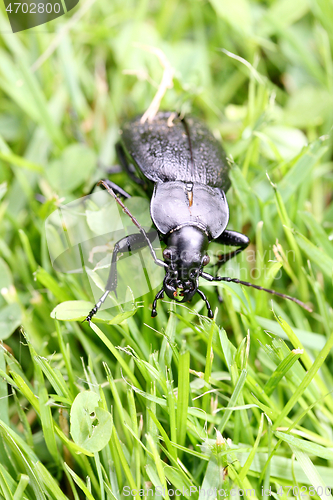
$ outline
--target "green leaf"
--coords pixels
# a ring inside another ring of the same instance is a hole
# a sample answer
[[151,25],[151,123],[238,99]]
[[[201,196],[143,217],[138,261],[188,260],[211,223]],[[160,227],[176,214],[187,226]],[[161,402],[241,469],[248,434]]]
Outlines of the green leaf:
[[[21,498],[25,498],[23,496],[23,494],[30,481],[29,476],[25,474],[21,474],[19,481],[19,483],[15,491],[13,498],[13,500],[21,500]],[[61,498],[59,495],[59,499]]]
[[242,36],[251,31],[252,26],[251,10],[249,4],[246,0],[224,0],[222,3],[218,0],[210,0],[211,4],[221,18],[224,19],[232,26],[242,34]]
[[9,486],[1,470],[0,471],[0,491],[3,493],[5,500],[14,500],[14,498],[11,491]]
[[21,310],[20,306],[16,303],[12,303],[7,305],[0,309],[0,339],[5,339],[9,337],[20,325],[22,321],[22,317]]
[[275,432],[276,437],[282,440],[287,443],[292,447],[296,447],[300,450],[304,451],[308,454],[323,458],[329,460],[333,460],[333,451],[315,443],[308,441],[280,431]]
[[75,189],[89,179],[96,168],[97,159],[95,152],[86,146],[81,144],[74,144],[67,147],[60,158],[51,162],[51,163],[46,171],[46,175],[49,182],[54,190],[60,192],[68,192]]
[[50,493],[56,498],[60,500],[67,500],[68,498],[62,491],[59,486],[56,480],[53,476],[41,462],[37,462],[35,465],[35,469],[37,473],[39,478],[44,484]]
[[103,449],[108,443],[111,437],[112,429],[112,417],[110,413],[98,406],[99,397],[94,391],[86,391],[77,395],[71,407],[70,420],[71,425],[70,430],[72,436],[75,443],[90,452],[97,452]]
[[254,226],[256,226],[260,219],[260,214],[259,205],[256,193],[253,191],[247,182],[241,171],[237,165],[233,165],[229,175],[232,185],[236,192],[240,202],[247,210]]
[[69,293],[63,288],[59,286],[58,282],[43,268],[39,267],[34,274],[36,279],[44,286],[53,293],[53,294],[57,299],[62,301],[69,300],[71,297]]
[[291,448],[297,459],[297,460],[305,475],[309,478],[310,485],[311,483],[318,492],[320,486],[324,494],[318,496],[326,498],[328,497],[332,498],[330,493],[332,488],[328,488],[329,494],[328,496],[326,492],[327,485],[331,484],[331,480],[327,482],[320,474],[318,468],[314,465],[310,459],[306,454],[295,447],[292,446]]
[[322,250],[315,245],[303,235],[294,229],[295,238],[299,246],[305,253],[307,255],[311,262],[315,263],[330,280],[332,278],[333,268],[333,259]]
[[29,263],[30,268],[31,272],[35,272],[38,266],[35,260],[27,234],[21,229],[19,231],[19,235],[27,260]]
[[7,263],[0,257],[0,291],[4,288],[8,288],[13,284],[13,280],[11,272]]
[[77,485],[78,485],[85,495],[87,499],[88,500],[96,500],[87,487],[82,479],[66,464],[68,463],[64,463],[64,466]]
[[2,182],[0,185],[0,199],[1,201],[3,197],[4,197],[7,192],[7,187],[8,189],[7,182]]
[[[287,481],[292,483],[293,479],[292,472],[292,459],[281,456],[273,456],[271,460],[271,477],[277,478],[283,481]],[[296,462],[295,465],[295,469],[296,477],[299,483],[308,485],[312,483],[312,477],[307,473],[310,471],[305,469],[303,464]],[[267,461],[268,455],[265,453],[258,452],[255,457],[251,465],[250,470],[256,472],[261,473]],[[321,476],[326,485],[330,485],[332,480],[333,468],[317,465],[316,470]],[[238,459],[241,465],[243,465],[247,459],[248,453],[238,453]],[[307,456],[295,447],[293,450],[296,456],[300,454]]]
[[199,500],[205,500],[205,492],[214,491],[215,488],[219,488],[223,485],[221,484],[223,475],[221,475],[221,468],[217,462],[215,457],[212,456],[207,466],[206,472],[203,481],[199,497]]
[[189,398],[189,379],[190,357],[190,352],[186,348],[186,344],[184,340],[181,350],[182,350],[179,359],[179,369],[178,388],[177,411],[177,438],[179,444],[184,445],[185,441],[187,425],[188,400]]
[[149,446],[152,452],[156,469],[158,474],[158,477],[163,488],[164,488],[165,494],[164,499],[169,500],[170,498],[168,494],[168,488],[165,475],[164,468],[164,463],[161,458],[159,454],[155,443],[154,440],[150,434],[147,434],[147,443]]
[[261,414],[260,424],[258,430],[257,437],[252,450],[251,451],[248,457],[239,474],[239,477],[242,482],[245,479],[249,469],[253,461],[259,445],[263,430],[264,420],[264,413]]
[[57,447],[56,438],[54,428],[54,422],[52,416],[51,408],[49,404],[49,398],[47,390],[44,384],[43,378],[40,374],[38,387],[39,386],[38,396],[40,405],[40,415],[43,431],[45,437],[45,441],[48,449],[51,454],[57,463],[59,459],[59,453]]
[[[288,127],[279,125],[271,125],[266,127],[259,133],[257,135],[264,140],[261,141],[261,147],[263,152],[267,158],[275,160],[276,159],[276,155],[274,151],[276,149],[280,157],[287,161],[291,159],[299,153],[303,147],[307,145],[307,140],[304,134],[299,130],[292,127]],[[273,149],[271,146],[272,143]]]
[[300,216],[307,226],[315,243],[319,246],[321,250],[325,251],[328,256],[333,255],[333,246],[332,241],[330,241],[322,225],[315,218],[312,213],[308,212],[299,212]]
[[[320,349],[324,346],[326,341],[325,336],[316,332],[312,332],[297,328],[292,329],[295,334],[300,340],[303,346],[312,349],[316,350]],[[265,329],[270,332],[284,339],[289,339],[288,335],[282,328],[280,324],[276,321],[265,318],[259,316],[255,316],[256,321]]]
[[328,339],[325,345],[316,358],[313,363],[311,367],[304,377],[300,384],[296,389],[278,416],[274,423],[274,431],[280,425],[284,418],[288,415],[291,410],[297,403],[300,398],[303,394],[306,389],[310,384],[315,377],[320,368],[329,354],[333,346],[333,332]]
[[329,115],[331,108],[333,104],[332,100],[332,96],[328,90],[309,85],[307,85],[302,88],[300,88],[290,96],[290,97],[284,111],[284,116],[287,123],[297,127],[304,128],[310,126],[317,126],[323,123],[324,119]]
[[7,162],[15,167],[19,167],[24,168],[28,170],[40,173],[44,173],[44,167],[28,160],[20,156],[16,155],[12,153],[8,153],[0,152],[0,159]]
[[238,399],[242,391],[242,389],[246,381],[247,376],[247,372],[244,368],[241,372],[232,394],[227,405],[226,411],[225,412],[220,423],[219,428],[220,432],[223,433],[223,429],[224,430],[227,423],[231,416],[233,410],[231,408],[235,407],[237,404]]
[[90,302],[82,300],[78,300],[76,301],[66,301],[59,304],[53,309],[50,315],[54,319],[66,321],[81,321],[87,317],[87,315],[94,305]]
[[[90,302],[82,300],[75,301],[69,301],[63,302],[55,307],[51,313],[51,317],[58,320],[69,321],[81,321],[85,319],[90,311],[94,305]],[[108,324],[119,324],[135,314],[137,310],[134,306],[134,310],[126,311],[120,313],[113,317],[105,311],[99,311],[97,317],[95,315],[94,318],[95,319]]]
[[277,0],[270,4],[270,6],[260,20],[259,26],[257,28],[257,34],[261,37],[267,37],[277,31],[282,33],[291,25],[305,15],[308,11],[310,7],[308,3],[301,0],[294,0],[292,5],[289,0]]
[[327,150],[326,140],[321,138],[320,138],[308,146],[296,161],[292,167],[279,183],[278,182],[277,188],[281,195],[283,202],[286,202],[295,192],[300,185],[310,177],[312,169]]
[[271,395],[275,389],[278,385],[280,381],[287,373],[291,368],[296,361],[298,360],[302,353],[302,351],[297,352],[293,350],[278,366],[272,374],[265,385],[264,389],[267,395]]
[[34,465],[37,461],[36,455],[34,452],[16,432],[4,423],[5,422],[0,421],[0,431],[3,442],[8,446],[9,452],[12,458],[12,464],[18,463],[20,473],[25,472],[29,477],[30,481],[29,485],[33,490],[35,500],[46,500],[46,497],[43,491],[37,475],[35,471]]

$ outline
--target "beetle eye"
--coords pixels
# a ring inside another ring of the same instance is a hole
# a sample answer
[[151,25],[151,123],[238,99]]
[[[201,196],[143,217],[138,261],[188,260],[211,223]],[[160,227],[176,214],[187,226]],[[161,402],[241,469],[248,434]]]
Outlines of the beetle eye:
[[173,254],[171,250],[172,249],[166,248],[163,252],[163,256],[166,261],[171,261],[173,256]]
[[210,261],[210,257],[207,255],[206,254],[203,258],[202,263],[203,266],[209,265],[208,264]]

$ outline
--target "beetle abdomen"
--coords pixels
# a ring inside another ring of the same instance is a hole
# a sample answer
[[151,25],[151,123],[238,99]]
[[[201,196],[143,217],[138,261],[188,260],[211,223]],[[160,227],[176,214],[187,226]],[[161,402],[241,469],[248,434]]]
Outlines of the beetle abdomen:
[[151,123],[147,122],[142,124],[139,117],[125,124],[122,130],[122,141],[128,153],[145,177],[154,182],[180,181],[187,182],[197,182],[213,187],[218,187],[226,192],[230,186],[229,173],[229,167],[224,150],[221,145],[201,121],[193,117],[187,117],[182,120],[177,116],[173,117],[172,112],[159,112]]

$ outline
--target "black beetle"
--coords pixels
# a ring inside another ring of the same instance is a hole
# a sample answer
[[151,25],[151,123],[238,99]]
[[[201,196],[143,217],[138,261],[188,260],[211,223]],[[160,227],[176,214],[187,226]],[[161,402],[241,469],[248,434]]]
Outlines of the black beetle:
[[117,254],[137,250],[147,245],[156,264],[164,267],[166,272],[162,288],[155,297],[152,309],[152,317],[156,316],[157,299],[163,298],[164,291],[170,299],[176,300],[180,294],[183,302],[191,300],[196,293],[206,302],[209,318],[214,316],[205,294],[198,288],[200,276],[209,281],[223,281],[239,283],[272,293],[281,297],[290,299],[308,309],[310,309],[298,299],[230,277],[214,277],[202,270],[209,262],[207,251],[210,242],[239,247],[233,251],[219,256],[218,268],[249,246],[249,238],[243,234],[226,229],[229,218],[229,210],[225,194],[230,187],[229,170],[230,166],[225,153],[221,145],[201,121],[193,117],[182,118],[174,112],[159,112],[152,120],[144,122],[138,117],[124,125],[121,132],[121,139],[116,148],[118,157],[122,167],[136,183],[141,184],[151,196],[150,211],[152,220],[162,241],[167,245],[163,252],[164,262],[157,258],[152,244],[156,231],[146,232],[125,206],[118,196],[130,197],[125,191],[109,180],[104,180],[99,182],[116,200],[138,228],[140,233],[130,235],[117,242],[113,250],[110,272],[105,292],[86,318],[88,322],[102,305],[110,291],[116,292],[117,284],[117,275],[116,264]]

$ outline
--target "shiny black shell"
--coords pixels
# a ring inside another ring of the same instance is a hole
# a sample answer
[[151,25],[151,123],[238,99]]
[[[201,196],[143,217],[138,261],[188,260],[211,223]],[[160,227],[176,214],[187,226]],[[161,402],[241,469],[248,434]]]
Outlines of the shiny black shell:
[[155,183],[162,183],[170,181],[178,181],[199,183],[216,188],[220,188],[225,192],[230,188],[229,171],[229,165],[224,151],[220,143],[200,120],[191,116],[181,120],[175,113],[167,112],[158,112],[152,122],[140,123],[140,116],[124,125],[121,132],[121,140],[131,160],[143,175],[147,179]]
[[170,181],[163,183],[156,183],[154,189],[153,195],[151,199],[150,210],[152,219],[156,227],[161,234],[165,235],[182,226],[191,225],[198,227],[205,232],[210,239],[216,239],[224,230],[228,224],[229,216],[229,212],[228,205],[223,190],[200,183],[193,183],[193,193],[192,204],[190,204],[186,189],[186,183],[179,181]]

